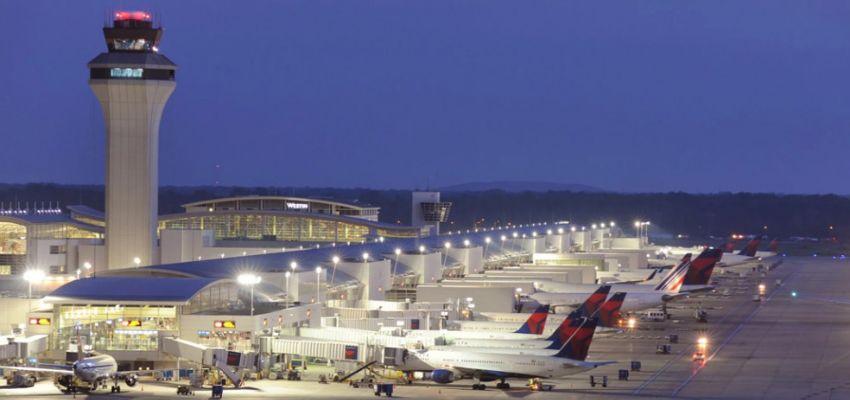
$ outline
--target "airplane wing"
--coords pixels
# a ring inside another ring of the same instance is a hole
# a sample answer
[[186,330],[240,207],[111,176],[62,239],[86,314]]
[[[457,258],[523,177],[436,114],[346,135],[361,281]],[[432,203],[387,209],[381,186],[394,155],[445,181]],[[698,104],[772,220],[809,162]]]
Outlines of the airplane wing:
[[112,374],[116,376],[123,377],[129,375],[133,375],[142,376],[151,375],[155,373],[162,372],[168,370],[172,371],[175,369],[162,369],[140,370],[131,370],[117,371]]
[[61,375],[74,375],[74,372],[70,369],[66,369],[58,368],[58,366],[54,368],[33,367],[13,366],[0,366],[0,369],[7,370],[14,370],[23,371],[36,372],[51,373]]
[[658,273],[659,269],[653,269],[653,272],[648,276],[642,279],[619,280],[615,282],[611,282],[613,283],[622,284],[635,284],[646,283],[651,282],[656,275]]
[[581,368],[585,368],[589,369],[607,365],[616,364],[618,361],[583,361],[568,359],[564,358],[563,360],[564,364],[569,364]]

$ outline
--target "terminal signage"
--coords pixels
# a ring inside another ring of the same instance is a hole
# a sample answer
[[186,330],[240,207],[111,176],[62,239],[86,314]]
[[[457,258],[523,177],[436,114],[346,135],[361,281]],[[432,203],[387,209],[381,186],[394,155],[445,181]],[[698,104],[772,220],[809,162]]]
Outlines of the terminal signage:
[[221,329],[235,329],[236,327],[236,322],[232,320],[215,320],[213,326],[214,324],[214,328]]
[[309,208],[309,205],[306,203],[286,202],[286,205],[287,209],[292,209],[305,210]]
[[226,365],[231,366],[238,366],[240,365],[241,357],[241,353],[237,352],[229,351],[227,353]]
[[358,346],[352,345],[346,345],[345,348],[344,358],[347,360],[357,360],[358,356]]
[[142,325],[142,321],[140,320],[123,320],[120,324],[124,327],[141,327]]
[[29,318],[29,325],[43,326],[47,326],[51,325],[51,319],[49,318],[38,318],[32,317],[34,318]]

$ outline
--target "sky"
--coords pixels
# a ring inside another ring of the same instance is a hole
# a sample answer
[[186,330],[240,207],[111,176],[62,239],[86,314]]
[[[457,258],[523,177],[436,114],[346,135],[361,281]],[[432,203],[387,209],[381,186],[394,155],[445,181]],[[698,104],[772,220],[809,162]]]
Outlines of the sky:
[[159,50],[179,65],[177,88],[166,106],[160,132],[160,184],[165,185],[323,186],[409,189],[477,181],[513,180],[579,183],[617,191],[745,191],[795,193],[850,193],[850,180],[840,179],[850,166],[850,1],[502,1],[498,0],[290,1],[1,1],[0,9],[0,130],[4,144],[0,149],[0,182],[103,183],[105,130],[100,107],[87,85],[87,62],[105,49],[101,28],[115,10],[147,10],[157,15],[165,31]]

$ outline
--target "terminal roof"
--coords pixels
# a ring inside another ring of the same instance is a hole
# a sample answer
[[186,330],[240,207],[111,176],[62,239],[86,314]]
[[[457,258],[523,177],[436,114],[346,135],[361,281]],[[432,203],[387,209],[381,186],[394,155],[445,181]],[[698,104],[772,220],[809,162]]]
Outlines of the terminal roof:
[[189,301],[194,295],[208,286],[218,281],[217,279],[201,278],[135,277],[107,276],[81,279],[70,282],[58,288],[45,298],[45,302],[52,303],[58,302],[65,303],[78,300],[87,303],[141,302],[157,304],[183,304]]

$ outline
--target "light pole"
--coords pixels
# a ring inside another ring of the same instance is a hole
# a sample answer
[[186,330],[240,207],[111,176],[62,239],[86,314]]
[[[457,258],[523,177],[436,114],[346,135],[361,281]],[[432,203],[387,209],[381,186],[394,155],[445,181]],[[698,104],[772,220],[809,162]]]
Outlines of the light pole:
[[318,266],[315,268],[316,276],[316,303],[320,303],[320,279],[322,271],[322,267]]
[[490,244],[492,240],[491,237],[487,236],[484,241],[485,241],[484,256],[485,260],[486,260],[488,249]]
[[451,247],[451,242],[448,242],[448,241],[444,243],[445,250],[442,265],[443,269],[445,269],[447,261],[448,255],[448,251]]
[[253,316],[254,314],[254,286],[260,283],[263,277],[253,274],[248,273],[244,274],[240,274],[237,279],[240,284],[250,286],[250,315]]
[[368,263],[369,259],[370,256],[368,252],[364,252],[362,255],[362,256],[364,263]]
[[400,254],[401,256],[402,250],[399,248],[395,248],[394,252],[395,256],[395,258],[392,271],[392,277],[394,278],[395,274],[396,276],[397,267],[399,260]]
[[[91,263],[87,261],[83,264],[84,269],[86,270],[90,277],[93,277],[93,273],[94,271],[91,271],[92,270],[92,263]],[[89,273],[90,271],[92,273]]]
[[289,301],[290,291],[289,286],[290,288],[289,282],[291,274],[291,272],[290,271],[286,271],[285,274],[286,285],[286,289],[285,300]]
[[32,311],[31,302],[32,304],[32,286],[34,282],[39,283],[45,278],[45,274],[43,271],[36,269],[29,269],[24,273],[23,278],[27,281],[28,285],[28,312]]
[[332,257],[333,268],[332,273],[330,284],[333,284],[335,281],[335,273],[337,266],[340,261],[340,257],[336,255]]

